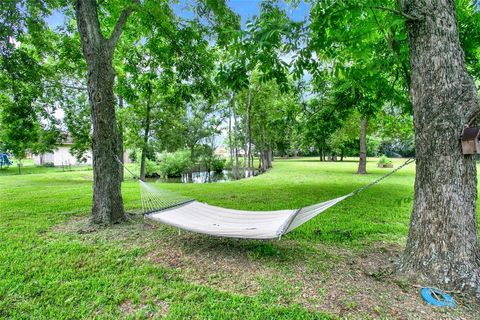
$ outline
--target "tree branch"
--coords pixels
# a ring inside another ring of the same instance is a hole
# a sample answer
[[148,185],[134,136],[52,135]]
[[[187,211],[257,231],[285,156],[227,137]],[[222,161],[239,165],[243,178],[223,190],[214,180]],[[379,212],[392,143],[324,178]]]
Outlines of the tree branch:
[[371,7],[370,9],[373,15],[377,25],[385,40],[389,48],[397,60],[401,67],[403,72],[402,73],[402,77],[404,78],[405,86],[406,84],[408,90],[410,90],[410,86],[409,75],[407,71],[408,70],[405,65],[401,58],[400,53],[394,48],[392,37],[388,37],[387,35],[381,26],[379,21],[375,12]]
[[100,30],[100,26],[97,14],[96,0],[75,0],[75,11],[77,23],[77,26],[81,40],[85,56],[89,54],[89,50],[88,46],[83,46],[88,42],[98,45],[103,41],[103,37]]
[[48,84],[44,86],[46,87],[44,88],[65,88],[77,90],[82,91],[86,91],[89,89],[86,87],[72,85],[60,84],[59,85],[53,84]]
[[407,20],[416,21],[423,20],[419,17],[415,17],[407,14],[401,11],[394,9],[386,7],[380,6],[374,6],[369,8],[374,9],[375,9],[392,12],[393,13],[397,15],[401,16],[407,19]]
[[[108,40],[107,41],[110,48],[114,48],[116,45],[125,25],[130,14],[132,13],[133,9],[132,7],[128,7],[122,11],[110,36]],[[139,3],[139,1],[135,0],[134,3]]]

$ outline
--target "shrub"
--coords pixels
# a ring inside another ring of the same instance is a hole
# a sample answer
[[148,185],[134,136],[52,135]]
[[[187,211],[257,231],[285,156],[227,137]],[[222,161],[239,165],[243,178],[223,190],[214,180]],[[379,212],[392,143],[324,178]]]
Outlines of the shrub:
[[[159,173],[160,171],[158,163],[154,161],[147,159],[145,161],[145,176],[148,178],[152,178],[159,177]],[[140,171],[141,164],[140,161],[135,164],[135,171],[139,173]]]
[[133,163],[137,162],[137,151],[135,150],[133,151],[131,151],[128,156],[131,162]]
[[378,163],[380,165],[387,165],[392,163],[392,160],[387,157],[384,155],[383,155],[379,158]]
[[222,172],[225,169],[226,161],[225,159],[219,157],[215,157],[212,162],[212,167],[213,171],[217,172],[218,173]]
[[145,161],[145,169],[146,177],[158,177],[160,171],[158,163],[157,163],[154,161],[147,159]]
[[182,151],[177,151],[173,153],[167,153],[163,154],[160,161],[159,168],[161,175],[167,177],[180,177],[183,173],[187,173],[190,169],[192,165],[192,162],[190,157],[190,153],[186,150],[180,150]]

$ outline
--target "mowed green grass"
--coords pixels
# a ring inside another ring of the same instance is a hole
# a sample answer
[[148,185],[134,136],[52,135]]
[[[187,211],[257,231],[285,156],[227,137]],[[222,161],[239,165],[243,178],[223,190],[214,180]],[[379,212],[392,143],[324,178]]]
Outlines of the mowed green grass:
[[[214,286],[189,281],[178,269],[156,264],[144,256],[177,236],[177,231],[170,227],[148,228],[133,224],[131,233],[128,225],[88,234],[61,231],[65,223],[89,215],[92,193],[92,170],[65,172],[54,169],[43,172],[43,168],[37,174],[0,176],[0,318],[70,319],[91,318],[114,319],[121,317],[139,318],[164,316],[168,319],[326,319],[337,318],[335,314],[309,311],[296,302],[287,303],[289,295],[294,295],[292,288],[278,279],[265,280],[259,293],[252,295],[219,290]],[[207,237],[197,239],[205,246],[227,248],[254,261],[262,261],[275,268],[284,268],[289,273],[289,261],[301,259],[308,260],[312,268],[325,269],[325,264],[336,259],[318,253],[315,245],[324,244],[348,250],[356,250],[378,241],[401,243],[407,234],[413,188],[414,166],[410,165],[390,178],[360,194],[343,201],[285,237],[288,243],[293,243],[294,249],[287,250],[278,242],[219,240]],[[160,184],[156,185],[211,204],[234,208],[256,210],[296,208],[344,195],[386,173],[390,169],[378,169],[374,161],[368,164],[369,176],[354,175],[357,163],[353,162],[319,162],[315,159],[296,159],[292,160],[276,160],[271,171],[263,175],[239,181],[214,184]],[[124,201],[128,211],[140,210],[139,186],[137,181],[127,180],[123,185]],[[177,245],[190,246],[189,242]]]
[[[29,159],[24,159],[21,163],[20,171],[21,175],[30,174],[34,174],[59,172],[82,171],[92,171],[92,167],[84,165],[70,166],[60,166],[56,167],[40,166],[35,166],[33,160]],[[18,175],[19,173],[18,161],[16,159],[12,159],[12,165],[8,167],[3,167],[0,170],[0,176],[13,175]]]

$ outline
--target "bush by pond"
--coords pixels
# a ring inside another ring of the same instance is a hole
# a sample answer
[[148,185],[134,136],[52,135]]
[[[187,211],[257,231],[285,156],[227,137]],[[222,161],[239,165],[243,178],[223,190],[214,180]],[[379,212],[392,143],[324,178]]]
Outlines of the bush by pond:
[[189,172],[192,166],[192,163],[189,152],[185,150],[180,150],[182,151],[177,151],[173,153],[166,153],[161,156],[159,166],[159,170],[161,175],[165,177],[181,177],[182,173]]
[[212,170],[218,173],[222,172],[225,168],[226,164],[226,159],[218,157],[217,157],[213,159],[212,164]]
[[146,177],[158,177],[159,175],[159,167],[158,163],[152,160],[146,159],[145,165],[145,169]]

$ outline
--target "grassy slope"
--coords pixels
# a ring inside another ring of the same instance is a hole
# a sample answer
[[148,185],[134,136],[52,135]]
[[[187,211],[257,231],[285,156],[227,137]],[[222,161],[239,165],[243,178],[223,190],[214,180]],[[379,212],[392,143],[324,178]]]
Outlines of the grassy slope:
[[[288,235],[286,241],[272,242],[217,240],[212,238],[185,234],[178,236],[176,231],[168,227],[150,227],[139,222],[90,233],[68,231],[67,221],[76,221],[87,215],[91,201],[91,171],[59,172],[55,170],[45,173],[17,176],[0,176],[0,318],[76,318],[95,317],[104,318],[160,316],[166,314],[167,318],[257,319],[329,319],[337,316],[307,307],[297,299],[303,284],[298,285],[286,276],[295,272],[295,266],[300,259],[308,270],[328,277],[330,267],[343,258],[317,247],[326,244],[339,250],[361,249],[378,240],[395,243],[402,242],[406,234],[412,195],[413,171],[410,167],[363,193],[351,198],[328,210],[324,214]],[[354,176],[355,163],[322,163],[306,159],[289,161],[276,161],[274,169],[267,174],[246,180],[219,184],[199,185],[166,184],[161,186],[210,203],[233,208],[252,209],[272,209],[295,208],[343,195],[385,173],[385,169],[374,168],[374,163],[369,164],[370,176]],[[255,274],[255,284],[259,288],[249,295],[244,287],[221,288],[222,283],[228,283],[233,274],[243,278],[242,270],[228,273],[210,273],[209,265],[189,267],[181,262],[154,263],[169,252],[170,248],[179,248],[192,256],[223,252],[226,259],[242,259],[247,265],[284,275],[286,279],[261,273]],[[140,207],[138,184],[134,181],[126,181],[123,186],[126,209],[135,209]],[[315,297],[323,297],[327,288],[315,288]],[[345,308],[355,309],[355,302],[345,301]]]

